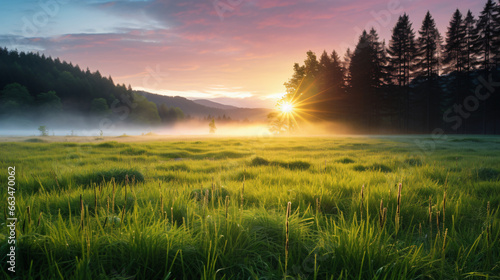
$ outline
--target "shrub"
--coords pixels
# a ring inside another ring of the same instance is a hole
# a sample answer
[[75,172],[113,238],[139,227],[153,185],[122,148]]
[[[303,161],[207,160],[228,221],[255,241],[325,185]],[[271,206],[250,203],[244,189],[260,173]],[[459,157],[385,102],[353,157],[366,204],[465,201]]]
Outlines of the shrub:
[[293,161],[291,162],[280,162],[278,165],[284,168],[287,168],[291,170],[308,170],[311,164],[307,162],[301,161]]
[[354,163],[355,161],[353,159],[349,158],[345,157],[347,158],[343,158],[336,161],[340,163],[347,164]]
[[31,139],[27,139],[23,142],[38,143],[43,143],[48,142],[42,139],[36,138],[29,138]]
[[265,159],[260,157],[257,157],[253,159],[252,158],[251,165],[256,166],[265,166],[270,164],[270,162],[269,161]]
[[493,180],[498,180],[500,173],[498,170],[492,168],[482,167],[483,168],[476,169],[475,172],[477,174],[477,178],[480,180],[488,181]]
[[101,143],[95,146],[105,148],[113,148],[124,147],[128,146],[128,145],[121,143],[119,143],[115,141],[110,141],[112,142],[107,142]]
[[254,166],[262,166],[273,165],[278,166],[292,170],[304,170],[308,169],[311,165],[310,163],[303,161],[281,162],[283,161],[269,161],[265,159],[260,157],[257,157],[252,160],[251,165]]
[[405,159],[404,163],[410,166],[420,166],[422,165],[422,161],[420,159],[416,158],[407,158],[409,159]]
[[382,164],[375,163],[375,164],[371,165],[369,169],[375,171],[379,171],[385,173],[392,172],[392,168],[389,167],[389,166]]
[[353,166],[353,168],[356,172],[357,171],[361,172],[366,171],[367,168],[365,166],[361,165],[357,165]]
[[129,147],[131,148],[127,148],[119,152],[122,154],[127,155],[141,155],[146,153],[146,150],[142,149],[140,149]]
[[113,177],[117,183],[124,183],[128,174],[128,176],[130,183],[134,177],[136,182],[144,182],[144,177],[142,173],[134,169],[109,169],[111,170],[100,171],[96,171],[90,172],[86,174],[80,175],[75,176],[75,181],[79,184],[87,184],[91,182],[100,183],[104,181],[110,181]]

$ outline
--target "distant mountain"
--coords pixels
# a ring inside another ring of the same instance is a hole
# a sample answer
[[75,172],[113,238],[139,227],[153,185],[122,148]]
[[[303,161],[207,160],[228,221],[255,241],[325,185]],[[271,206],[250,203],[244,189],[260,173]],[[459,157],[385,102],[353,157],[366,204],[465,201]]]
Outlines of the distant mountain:
[[226,105],[206,100],[197,100],[193,101],[182,97],[176,96],[174,97],[155,94],[143,91],[136,91],[134,92],[145,97],[150,101],[160,106],[161,104],[165,104],[169,107],[178,107],[187,115],[194,117],[205,117],[209,115],[215,117],[221,117],[225,115],[233,120],[237,120],[264,121],[267,119],[267,115],[272,111],[271,109],[257,108],[239,108],[234,106]]
[[198,117],[203,116],[224,114],[223,110],[208,107],[194,102],[183,97],[177,96],[167,96],[155,94],[143,91],[135,91],[135,93],[139,94],[145,97],[150,101],[160,106],[161,104],[165,104],[169,107],[177,107],[181,109],[185,114]]
[[238,107],[219,103],[208,100],[202,99],[198,99],[200,100],[193,100],[195,103],[208,107],[220,109],[225,110],[229,110],[238,109]]

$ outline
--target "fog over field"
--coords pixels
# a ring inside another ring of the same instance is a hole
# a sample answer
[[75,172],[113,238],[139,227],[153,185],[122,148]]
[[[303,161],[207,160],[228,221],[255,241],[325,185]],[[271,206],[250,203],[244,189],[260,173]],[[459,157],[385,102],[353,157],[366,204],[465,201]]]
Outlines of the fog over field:
[[[178,136],[187,135],[205,135],[209,134],[209,120],[194,119],[181,121],[169,124],[154,125],[142,124],[130,124],[123,121],[107,118],[93,119],[75,114],[61,114],[56,117],[47,118],[47,117],[35,121],[20,117],[15,116],[5,119],[0,119],[0,136],[41,136],[39,129],[40,126],[45,126],[47,130],[48,136],[109,136],[155,134],[160,135]],[[216,127],[215,136],[249,136],[268,137],[277,136],[270,132],[269,123],[264,120],[248,122],[240,121],[228,121],[222,122],[215,121]],[[303,122],[299,127],[289,134],[285,133],[286,136],[295,135],[342,135],[354,133],[355,131],[340,123],[326,122],[321,122],[311,123]]]

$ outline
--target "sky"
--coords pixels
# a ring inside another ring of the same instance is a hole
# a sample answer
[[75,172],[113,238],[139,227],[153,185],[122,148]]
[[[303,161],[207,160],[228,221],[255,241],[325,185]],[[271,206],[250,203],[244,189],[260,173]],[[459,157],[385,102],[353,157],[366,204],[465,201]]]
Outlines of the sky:
[[444,37],[452,13],[458,8],[464,14],[470,9],[477,18],[486,0],[308,0],[114,0],[21,0],[13,1],[1,0],[0,17],[0,46],[21,51],[35,51],[77,64],[83,69],[98,70],[103,76],[112,76],[115,83],[130,84],[134,89],[172,96],[181,96],[191,99],[207,99],[226,104],[242,107],[263,107],[272,108],[285,91],[284,83],[292,76],[294,62],[303,63],[307,50],[312,50],[319,57],[325,49],[329,54],[335,49],[342,57],[348,47],[354,48],[363,29],[375,28],[379,33],[381,39],[389,40],[391,31],[400,15],[405,12],[409,14],[415,32],[419,29],[425,13],[429,10],[436,21],[439,30]]

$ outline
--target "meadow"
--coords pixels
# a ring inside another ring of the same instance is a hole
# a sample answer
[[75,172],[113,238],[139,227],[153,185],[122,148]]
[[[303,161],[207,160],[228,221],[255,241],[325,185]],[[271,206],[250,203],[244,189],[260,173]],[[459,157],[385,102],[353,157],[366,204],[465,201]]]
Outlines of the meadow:
[[[429,136],[358,137],[222,138],[150,139],[144,136],[129,139],[116,137],[104,138],[87,143],[66,139],[62,142],[50,142],[51,137],[30,138],[20,142],[0,142],[0,180],[3,190],[0,196],[0,255],[3,279],[500,279],[500,137],[455,136],[435,141]],[[9,166],[16,166],[15,214],[17,218],[16,273],[7,272],[8,234],[6,225],[8,214],[7,171]],[[431,142],[429,150],[421,150],[414,140]]]

